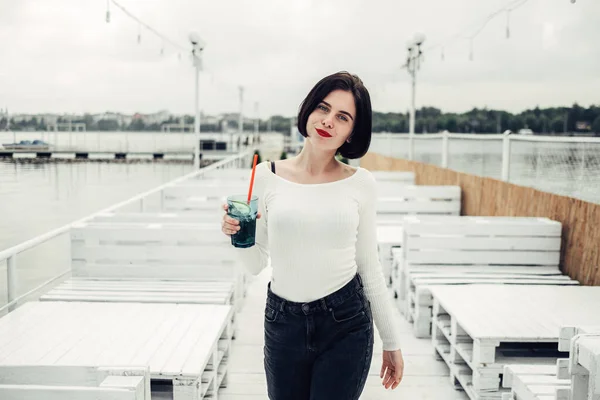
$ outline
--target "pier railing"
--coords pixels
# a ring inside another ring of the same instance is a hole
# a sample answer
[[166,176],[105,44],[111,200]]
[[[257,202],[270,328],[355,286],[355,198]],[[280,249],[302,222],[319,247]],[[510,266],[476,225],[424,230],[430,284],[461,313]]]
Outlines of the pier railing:
[[[483,177],[489,177],[520,185],[600,204],[600,137],[577,137],[506,134],[459,134],[446,132],[438,134],[422,134],[414,135],[413,144],[413,160]],[[389,157],[410,160],[410,138],[408,134],[374,134],[370,151]]]
[[51,240],[59,238],[70,231],[73,226],[90,220],[101,214],[113,212],[126,207],[134,207],[141,211],[146,211],[148,201],[151,196],[162,196],[164,189],[190,179],[198,178],[206,173],[217,169],[230,168],[250,167],[250,162],[254,149],[250,149],[226,158],[155,188],[136,195],[129,199],[94,213],[88,216],[45,233],[0,252],[0,264],[6,261],[6,282],[7,304],[0,308],[0,314],[12,311],[25,299],[40,291],[41,289],[66,276],[71,272],[70,267],[50,279],[19,296],[17,292],[19,287],[18,270],[18,258],[22,253],[37,247]]

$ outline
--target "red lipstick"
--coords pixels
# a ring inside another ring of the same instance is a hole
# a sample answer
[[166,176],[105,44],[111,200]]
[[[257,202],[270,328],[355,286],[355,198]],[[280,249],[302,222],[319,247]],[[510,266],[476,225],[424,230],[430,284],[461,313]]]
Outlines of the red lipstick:
[[317,132],[320,136],[325,137],[332,137],[329,133],[325,131],[320,129],[316,129]]

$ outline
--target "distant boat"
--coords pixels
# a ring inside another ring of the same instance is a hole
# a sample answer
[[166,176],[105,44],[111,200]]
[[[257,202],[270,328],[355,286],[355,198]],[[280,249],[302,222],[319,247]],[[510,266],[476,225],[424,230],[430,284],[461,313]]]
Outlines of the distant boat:
[[27,140],[23,140],[18,143],[3,144],[3,148],[7,150],[49,150],[50,144],[45,142],[41,140],[35,140],[31,141]]

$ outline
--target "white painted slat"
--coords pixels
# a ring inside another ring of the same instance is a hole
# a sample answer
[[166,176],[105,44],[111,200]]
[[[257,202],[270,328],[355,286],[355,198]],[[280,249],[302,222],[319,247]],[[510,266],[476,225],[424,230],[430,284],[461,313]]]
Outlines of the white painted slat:
[[458,215],[460,211],[460,202],[456,201],[403,201],[393,198],[379,198],[376,204],[376,211],[380,214],[424,214],[453,214]]
[[136,278],[161,279],[186,279],[228,281],[237,281],[241,275],[241,265],[236,263],[228,262],[219,263],[215,262],[203,265],[199,260],[198,265],[174,264],[167,264],[160,261],[153,264],[131,264],[119,263],[109,264],[81,263],[75,262],[74,265],[73,275],[78,277],[115,278],[119,277],[132,279]]
[[522,278],[518,279],[510,278],[460,278],[435,279],[415,279],[414,282],[417,288],[422,288],[432,286],[443,285],[457,285],[476,284],[480,285],[485,284],[501,284],[524,285],[572,285],[570,286],[580,285],[578,281],[570,280],[553,280],[529,278]]
[[404,218],[404,228],[408,236],[420,235],[453,235],[476,236],[506,236],[529,237],[533,236],[550,237],[561,237],[562,225],[558,222],[543,218],[509,217],[484,217],[462,216],[436,216],[435,218],[418,216],[408,216]]
[[567,325],[560,328],[559,339],[559,351],[568,352],[570,351],[571,340],[577,335],[586,334],[600,334],[600,325],[595,326],[591,325],[583,325],[575,326],[571,325]]
[[226,203],[226,197],[214,200],[208,200],[201,198],[168,198],[163,201],[163,211],[187,212],[191,212],[195,213],[200,212],[206,212],[223,213],[222,205]]
[[409,236],[406,245],[407,250],[417,249],[421,250],[436,249],[478,250],[537,251],[559,251],[561,242],[560,237],[475,237],[453,236],[445,236],[441,235],[437,236],[430,235],[425,237],[421,236]]
[[467,263],[478,264],[488,263],[508,265],[515,263],[521,264],[542,265],[558,265],[560,260],[560,252],[556,251],[548,251],[544,252],[528,251],[461,251],[442,250],[438,251],[406,251],[404,261],[410,263],[424,263],[431,264],[435,263],[454,264],[463,264]]
[[[27,385],[26,386],[14,385],[0,385],[0,397],[4,400],[141,400],[142,398],[138,397],[136,391],[131,389],[115,388],[104,387],[100,388],[83,387],[51,386]],[[137,384],[142,388],[143,382],[141,381]]]
[[561,275],[562,273],[557,266],[538,266],[516,265],[501,265],[497,266],[491,265],[452,265],[430,264],[413,264],[409,263],[405,266],[405,270],[411,275],[416,274],[449,273],[454,272],[458,273],[462,272],[470,274],[487,273],[491,274],[494,273],[528,274],[543,275]]
[[119,289],[131,291],[158,291],[158,292],[175,290],[185,292],[198,292],[221,291],[231,288],[233,284],[226,282],[193,282],[171,281],[149,281],[145,282],[137,280],[109,280],[103,281],[95,279],[86,281],[71,279],[59,285],[54,289],[59,290],[69,290],[73,291],[82,290],[104,290]]
[[381,197],[389,197],[409,199],[452,199],[456,200],[461,198],[461,190],[460,186],[444,185],[398,185],[392,182],[379,182],[377,185],[378,195]]
[[110,223],[102,224],[98,223],[79,228],[74,228],[71,233],[72,242],[83,241],[93,243],[114,243],[123,242],[127,245],[149,242],[153,245],[165,245],[171,243],[176,243],[182,245],[197,245],[230,244],[230,239],[222,234],[219,223],[190,224],[153,224],[131,223]]
[[99,215],[94,218],[93,222],[103,223],[126,222],[137,223],[142,222],[146,223],[173,224],[192,224],[221,222],[224,212],[221,212],[175,213],[108,213]]
[[86,293],[75,294],[63,293],[52,293],[42,296],[41,300],[46,301],[72,301],[99,302],[156,303],[194,304],[231,304],[232,294],[214,295],[201,296],[197,295],[190,296],[164,295],[124,294],[96,293],[98,294]]
[[248,188],[245,182],[235,183],[227,182],[218,183],[218,182],[203,184],[201,180],[197,183],[191,184],[182,184],[169,187],[164,189],[164,194],[165,198],[183,198],[193,196],[198,196],[205,197],[209,199],[226,197],[232,195],[242,195],[246,192],[247,193]]
[[391,182],[401,184],[415,185],[415,173],[410,171],[371,171],[372,174],[378,183],[386,183]]
[[504,273],[500,272],[496,273],[486,273],[482,272],[480,273],[458,272],[447,272],[446,269],[441,269],[441,271],[436,273],[432,273],[408,272],[408,275],[412,281],[418,281],[422,282],[426,280],[429,281],[441,280],[457,278],[474,279],[479,279],[496,278],[500,279],[504,278],[513,279],[535,279],[551,281],[569,281],[572,279],[565,275],[537,275],[530,273],[523,273],[519,274],[511,273]]
[[2,365],[0,368],[0,384],[27,385],[33,384],[42,385],[69,386],[99,386],[108,376],[137,376],[142,377],[149,376],[148,369],[141,367],[117,368],[92,366],[59,366],[37,365]]
[[120,262],[124,263],[133,262],[153,262],[169,264],[180,263],[205,262],[217,262],[227,260],[238,260],[238,255],[228,247],[222,246],[207,246],[203,247],[189,246],[158,246],[154,247],[146,246],[122,246],[116,245],[94,246],[79,246],[74,244],[72,247],[72,260],[83,260],[94,263],[116,263]]
[[240,179],[249,181],[251,173],[251,168],[225,168],[223,169],[218,169],[209,171],[198,177],[198,181],[210,181],[214,180],[223,181],[228,181],[232,179]]

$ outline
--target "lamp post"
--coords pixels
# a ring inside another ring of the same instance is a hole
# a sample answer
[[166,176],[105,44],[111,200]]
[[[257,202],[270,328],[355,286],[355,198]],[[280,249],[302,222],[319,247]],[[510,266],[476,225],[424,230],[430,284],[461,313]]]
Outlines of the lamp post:
[[[243,126],[244,122],[243,111],[243,105],[244,99],[243,101],[244,93],[244,88],[243,86],[239,86],[239,102],[240,100],[239,109],[239,110],[238,133],[240,138],[240,141],[243,141]],[[231,145],[233,149],[233,134],[231,137]]]
[[258,141],[259,129],[259,103],[255,101],[254,108],[255,115],[254,126],[254,133],[253,144],[254,144]]
[[407,42],[407,48],[408,54],[407,56],[406,67],[411,77],[411,104],[409,124],[409,160],[414,160],[414,144],[415,122],[415,118],[416,108],[415,104],[416,94],[416,74],[418,69],[419,69],[422,56],[421,46],[425,40],[425,35],[421,33],[418,33],[414,35],[413,39]]
[[199,75],[202,68],[202,52],[205,46],[205,44],[197,33],[193,32],[189,34],[189,39],[192,45],[192,57],[195,70],[195,108],[194,131],[194,168],[197,169],[200,167],[200,145],[199,141],[200,137],[200,122],[199,99]]

